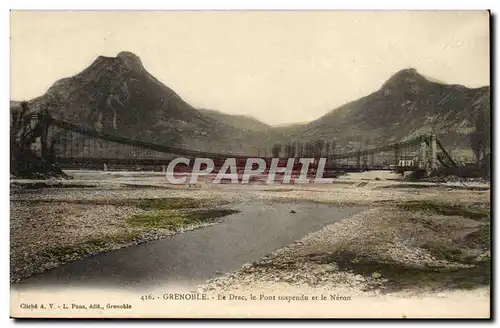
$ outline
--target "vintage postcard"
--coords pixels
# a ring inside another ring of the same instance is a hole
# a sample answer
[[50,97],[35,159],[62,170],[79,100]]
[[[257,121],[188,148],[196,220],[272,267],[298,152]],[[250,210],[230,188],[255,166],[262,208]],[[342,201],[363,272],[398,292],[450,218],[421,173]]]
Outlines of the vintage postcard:
[[491,269],[491,191],[490,11],[326,11],[10,11],[11,76],[10,135],[10,313],[12,318],[490,318]]

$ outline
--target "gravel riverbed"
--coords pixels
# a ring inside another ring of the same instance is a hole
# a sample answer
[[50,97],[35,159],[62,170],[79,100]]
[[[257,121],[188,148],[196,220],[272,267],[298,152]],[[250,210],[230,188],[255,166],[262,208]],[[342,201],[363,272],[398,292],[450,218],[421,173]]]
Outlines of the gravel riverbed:
[[[28,190],[16,187],[11,190],[11,281],[15,282],[27,276],[41,272],[75,259],[164,237],[190,229],[198,228],[206,224],[190,226],[178,230],[164,229],[139,229],[128,226],[123,218],[143,211],[133,206],[105,204],[114,200],[153,199],[171,197],[203,199],[215,202],[235,203],[252,200],[291,201],[297,200],[329,203],[337,205],[366,205],[372,208],[353,217],[328,226],[268,255],[259,261],[246,264],[240,269],[211,280],[200,286],[200,290],[212,292],[233,290],[307,288],[344,291],[351,294],[375,294],[399,291],[410,286],[407,281],[400,282],[394,275],[384,273],[384,267],[371,266],[369,272],[361,270],[355,262],[368,260],[414,270],[421,270],[431,267],[440,270],[469,270],[478,262],[489,258],[489,250],[471,246],[460,252],[461,258],[447,258],[428,250],[433,249],[426,241],[438,241],[437,246],[450,246],[454,252],[461,244],[461,240],[489,223],[463,218],[432,214],[434,225],[429,225],[428,215],[403,211],[394,206],[398,203],[411,201],[424,202],[437,201],[457,205],[490,204],[490,190],[467,190],[441,184],[425,188],[401,188],[401,183],[392,181],[343,181],[330,185],[248,185],[244,186],[201,184],[197,186],[160,187],[134,182],[136,186],[91,181],[84,182],[94,186],[84,188],[74,187],[68,188],[60,187],[37,190]],[[64,260],[53,261],[46,251],[55,248],[69,248],[93,240],[110,236],[116,237],[85,252],[69,252]],[[450,288],[445,278],[440,285],[431,288]],[[446,238],[447,231],[457,231],[456,235]],[[423,290],[429,286],[417,286]],[[72,180],[72,185],[80,182]],[[471,282],[479,286],[480,282]]]

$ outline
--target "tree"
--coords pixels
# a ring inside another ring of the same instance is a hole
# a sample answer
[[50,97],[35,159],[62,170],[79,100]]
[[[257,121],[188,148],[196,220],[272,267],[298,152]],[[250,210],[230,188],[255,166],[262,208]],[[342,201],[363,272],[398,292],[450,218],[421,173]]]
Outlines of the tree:
[[313,157],[318,158],[320,158],[322,155],[323,150],[324,146],[324,140],[321,139],[317,139],[314,144]]
[[326,140],[325,143],[324,147],[325,151],[325,157],[328,158],[329,158],[330,154],[330,145],[328,140]]
[[294,156],[294,149],[293,142],[288,142],[290,143],[285,144],[285,150],[284,148],[285,156],[286,158],[290,158]]
[[279,158],[280,156],[281,148],[282,148],[281,144],[278,143],[274,145],[272,149],[272,156],[275,158]]
[[304,145],[304,157],[310,157],[308,158],[314,157],[314,146],[311,141],[306,141]]
[[301,142],[299,141],[298,140],[296,145],[297,149],[296,156],[299,157],[303,157],[303,147]]

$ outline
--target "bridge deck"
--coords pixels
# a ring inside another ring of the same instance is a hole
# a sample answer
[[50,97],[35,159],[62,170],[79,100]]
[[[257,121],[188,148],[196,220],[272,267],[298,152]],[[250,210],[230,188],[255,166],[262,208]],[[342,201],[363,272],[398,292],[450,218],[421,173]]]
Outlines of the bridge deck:
[[[56,163],[62,168],[78,168],[103,169],[105,163],[109,169],[115,166],[133,169],[149,169],[160,170],[172,161],[169,159],[152,159],[130,158],[57,158]],[[399,166],[377,165],[347,165],[328,163],[325,166],[325,172],[332,171],[355,172],[374,170],[399,171],[413,171],[419,168],[415,166]],[[189,171],[193,168],[191,164],[189,168],[185,165],[177,165],[175,171]],[[242,172],[245,168],[245,165],[237,165],[237,170]],[[218,172],[222,165],[215,165],[214,172]],[[300,163],[299,166],[293,169],[295,171],[300,171]],[[282,163],[278,166],[282,167],[286,166],[286,163]],[[311,169],[315,169],[316,165],[311,165]]]

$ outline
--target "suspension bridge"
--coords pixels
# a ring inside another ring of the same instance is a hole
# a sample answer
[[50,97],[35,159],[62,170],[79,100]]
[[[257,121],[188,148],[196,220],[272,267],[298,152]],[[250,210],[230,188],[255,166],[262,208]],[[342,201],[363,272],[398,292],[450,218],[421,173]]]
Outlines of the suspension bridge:
[[[174,158],[181,157],[192,159],[191,166],[196,158],[211,158],[214,162],[216,172],[227,158],[236,158],[238,167],[244,166],[247,158],[253,158],[257,156],[247,156],[191,150],[138,140],[103,132],[55,119],[45,119],[47,126],[45,139],[50,141],[51,161],[58,166],[64,169],[94,169],[99,170],[116,169],[163,170]],[[372,170],[389,170],[398,172],[411,171],[423,171],[430,172],[441,166],[448,167],[456,165],[453,159],[434,135],[422,135],[402,142],[392,143],[379,147],[324,155],[327,159],[325,172],[356,172]],[[297,165],[301,165],[298,161],[301,156],[296,148],[294,155]],[[280,166],[285,166],[289,158],[280,158]],[[270,164],[272,157],[260,157]],[[36,150],[40,153],[41,146],[35,146]],[[311,167],[318,163],[317,158]],[[34,115],[33,120],[39,119]]]

